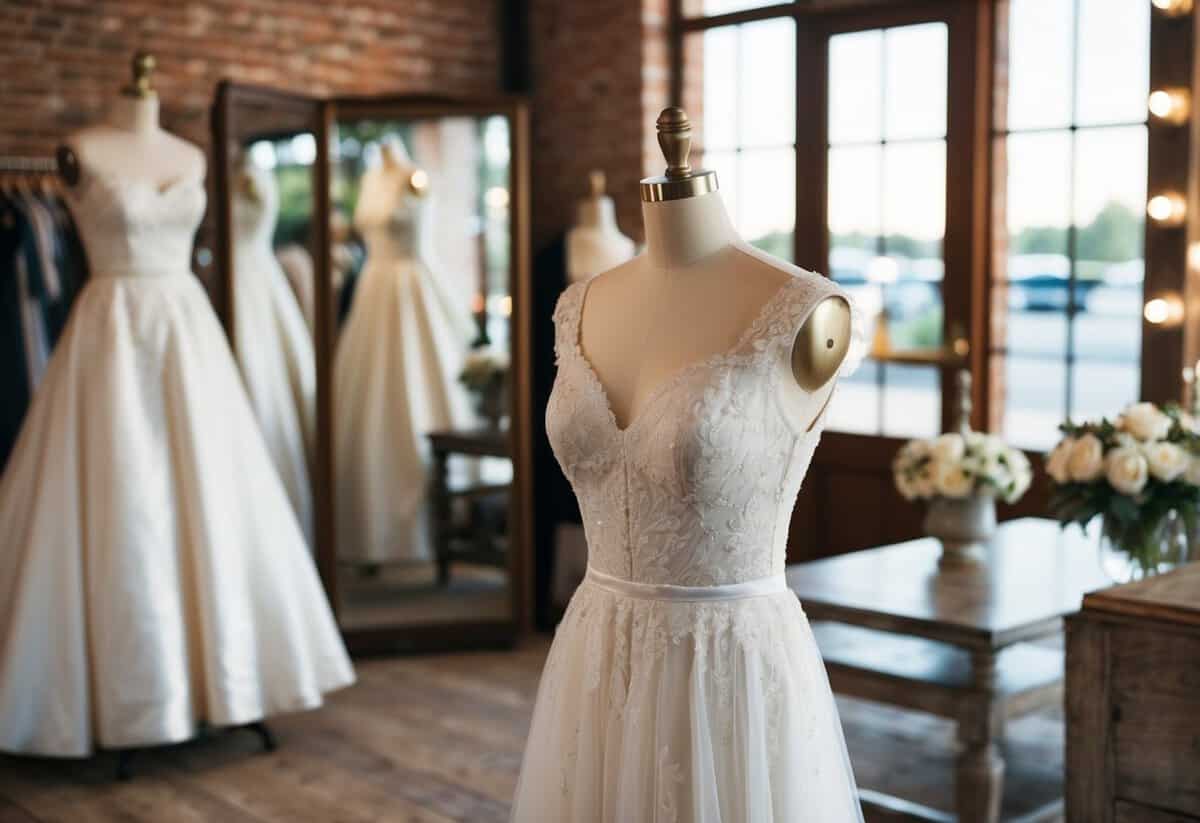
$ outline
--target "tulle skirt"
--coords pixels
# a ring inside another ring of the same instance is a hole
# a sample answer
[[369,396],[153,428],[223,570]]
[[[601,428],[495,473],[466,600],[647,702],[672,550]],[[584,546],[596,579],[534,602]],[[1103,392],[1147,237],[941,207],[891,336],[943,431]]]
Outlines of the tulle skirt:
[[84,756],[97,747],[118,748],[178,742],[193,736],[199,724],[236,725],[321,704],[323,693],[353,682],[353,672],[294,514],[267,453],[222,330],[197,279],[183,274],[151,278],[93,277],[79,297],[29,410],[0,488],[0,750],[44,755]]
[[542,678],[512,813],[513,823],[845,823],[862,820],[854,781],[828,679],[807,620],[795,596],[789,592],[692,602],[631,597],[587,581],[578,589],[557,632]]

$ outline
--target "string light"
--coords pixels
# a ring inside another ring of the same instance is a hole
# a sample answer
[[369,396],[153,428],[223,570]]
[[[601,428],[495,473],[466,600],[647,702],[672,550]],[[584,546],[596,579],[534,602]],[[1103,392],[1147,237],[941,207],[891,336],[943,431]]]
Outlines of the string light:
[[1144,304],[1143,317],[1151,325],[1167,327],[1173,327],[1181,324],[1184,316],[1184,310],[1183,303],[1179,295],[1173,292],[1169,292],[1151,299]]
[[1152,5],[1156,8],[1169,16],[1177,16],[1189,13],[1192,9],[1192,0],[1151,0]]
[[1151,114],[1160,120],[1175,125],[1180,125],[1187,122],[1190,114],[1190,96],[1185,88],[1165,88],[1153,91],[1148,97],[1148,108]]
[[1186,213],[1186,205],[1184,200],[1180,195],[1173,193],[1155,195],[1148,201],[1146,210],[1149,217],[1153,220],[1165,226],[1178,226],[1183,224]]

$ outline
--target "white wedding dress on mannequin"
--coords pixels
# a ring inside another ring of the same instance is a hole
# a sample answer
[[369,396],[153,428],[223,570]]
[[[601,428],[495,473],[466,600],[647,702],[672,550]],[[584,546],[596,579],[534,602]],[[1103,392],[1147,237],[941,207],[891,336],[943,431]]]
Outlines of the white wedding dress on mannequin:
[[313,546],[313,502],[310,471],[314,443],[316,390],[314,346],[300,306],[273,249],[272,240],[279,208],[277,187],[272,173],[249,164],[240,171],[252,191],[237,190],[233,199],[234,259],[233,283],[234,305],[234,349],[241,373],[268,449],[309,545]]
[[334,414],[338,549],[339,559],[355,562],[432,561],[425,502],[429,454],[426,433],[462,425],[471,419],[463,390],[457,383],[472,328],[464,299],[456,302],[422,258],[421,236],[425,194],[408,185],[415,168],[399,142],[384,145],[384,165],[363,175],[354,224],[365,240],[367,255],[349,313],[338,340],[334,368]]
[[153,182],[96,175],[87,169],[67,196],[89,258],[91,277],[78,299],[26,418],[0,490],[0,750],[46,755],[83,757],[98,747],[121,748],[177,742],[193,736],[199,724],[240,725],[276,713],[316,707],[325,693],[354,681],[349,661],[296,519],[262,439],[228,344],[203,288],[189,270],[192,238],[206,206],[203,177],[188,174],[160,189]]
[[555,454],[578,496],[589,547],[589,569],[557,631],[542,677],[511,819],[518,823],[844,823],[862,819],[837,712],[817,645],[800,604],[783,579],[787,533],[795,499],[820,436],[820,421],[809,430],[797,422],[821,418],[828,393],[799,390],[789,364],[792,346],[809,313],[825,298],[842,292],[830,280],[796,269],[731,350],[691,363],[657,386],[629,425],[620,429],[604,388],[579,345],[580,317],[590,280],[567,288],[555,313],[558,375],[547,409],[547,430]]

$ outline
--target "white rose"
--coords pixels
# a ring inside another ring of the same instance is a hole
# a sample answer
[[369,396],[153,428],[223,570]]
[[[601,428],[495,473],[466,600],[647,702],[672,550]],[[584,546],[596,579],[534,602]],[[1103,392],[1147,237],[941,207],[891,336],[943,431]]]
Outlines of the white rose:
[[1165,438],[1171,426],[1171,418],[1158,409],[1155,404],[1147,402],[1141,402],[1128,407],[1122,415],[1119,422],[1121,427],[1142,441],[1153,441]]
[[1179,416],[1179,421],[1182,429],[1191,434],[1200,434],[1200,423],[1195,416],[1187,412],[1181,412]]
[[951,464],[941,463],[935,479],[937,493],[949,498],[964,498],[970,495],[974,486],[973,479],[959,466]]
[[912,478],[912,487],[915,497],[924,499],[932,497],[936,491],[936,485],[931,471],[927,467]]
[[1076,440],[1072,447],[1067,464],[1068,473],[1074,482],[1091,482],[1102,476],[1104,469],[1103,443],[1093,434],[1087,433]]
[[1124,448],[1112,449],[1107,458],[1107,480],[1117,491],[1134,497],[1143,490],[1147,482],[1149,469],[1147,461],[1138,449]]
[[1188,484],[1200,486],[1200,457],[1192,456],[1189,461],[1184,478]]
[[948,464],[954,464],[962,461],[965,451],[965,443],[961,434],[955,433],[945,433],[934,439],[931,446],[931,454],[936,462]]
[[1157,479],[1163,482],[1171,482],[1188,470],[1190,461],[1188,453],[1176,444],[1162,441],[1148,445],[1144,450],[1150,474]]
[[1069,462],[1075,442],[1073,438],[1068,436],[1058,443],[1047,457],[1045,465],[1047,472],[1054,482],[1061,485],[1070,482]]

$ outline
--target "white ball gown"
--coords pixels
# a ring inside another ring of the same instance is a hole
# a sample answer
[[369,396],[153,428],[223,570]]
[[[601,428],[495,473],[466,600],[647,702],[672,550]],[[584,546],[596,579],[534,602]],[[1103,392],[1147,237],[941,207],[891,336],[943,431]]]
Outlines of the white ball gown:
[[415,194],[394,189],[396,175],[380,172],[365,175],[354,223],[366,242],[367,256],[334,356],[334,411],[338,559],[363,562],[430,561],[432,556],[424,506],[429,455],[426,432],[462,425],[470,417],[462,388],[457,384],[471,330],[466,298],[455,299],[421,258],[418,242],[423,205]]
[[265,447],[225,337],[201,285],[188,269],[192,238],[206,205],[202,178],[186,177],[161,190],[150,183],[95,176],[87,172],[68,196],[93,272],[74,308],[30,409],[0,487],[0,746],[9,752],[82,757],[98,747],[123,748],[176,742],[193,736],[199,724],[236,725],[321,704],[322,694],[353,682],[352,669],[294,514]]
[[256,167],[244,169],[254,195],[238,192],[233,199],[234,257],[233,284],[234,306],[234,350],[249,397],[270,454],[310,546],[313,542],[313,501],[310,474],[315,436],[316,387],[314,347],[301,307],[274,252],[272,242],[278,211],[278,191],[272,173]]
[[821,412],[817,397],[801,391],[790,374],[788,354],[803,320],[820,300],[838,291],[829,280],[797,269],[733,349],[686,367],[657,387],[628,428],[619,429],[599,380],[577,343],[586,282],[571,285],[562,296],[555,314],[559,371],[546,413],[551,446],[578,496],[589,547],[589,569],[558,628],[542,677],[512,814],[515,823],[842,823],[863,819],[837,712],[820,655],[801,605],[784,583],[785,545],[792,508],[818,440],[820,427],[805,432],[803,424]]

